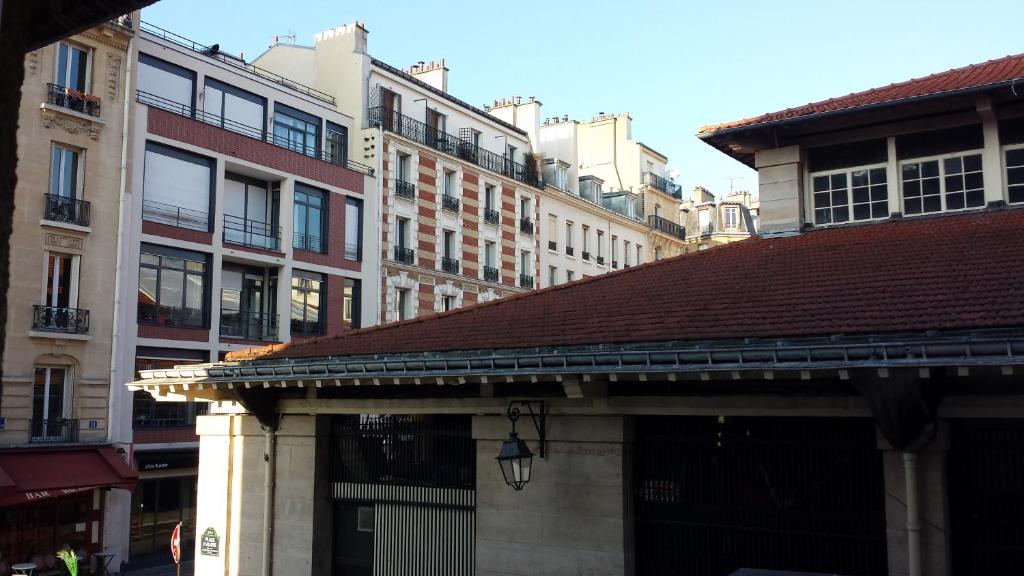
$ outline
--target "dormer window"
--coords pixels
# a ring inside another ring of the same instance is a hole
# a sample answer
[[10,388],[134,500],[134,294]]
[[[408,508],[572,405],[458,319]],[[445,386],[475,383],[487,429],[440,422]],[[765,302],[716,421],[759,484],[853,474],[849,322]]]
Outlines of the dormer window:
[[734,230],[738,229],[739,215],[739,208],[735,206],[727,206],[724,210],[724,225],[727,230]]
[[909,215],[984,206],[984,196],[981,154],[950,156],[901,164],[901,174],[903,182],[904,212]]

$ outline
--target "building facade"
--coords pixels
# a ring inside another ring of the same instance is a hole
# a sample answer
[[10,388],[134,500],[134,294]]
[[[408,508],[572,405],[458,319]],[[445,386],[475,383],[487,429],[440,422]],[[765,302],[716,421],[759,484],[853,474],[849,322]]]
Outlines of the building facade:
[[707,189],[698,186],[694,189],[691,199],[684,202],[681,208],[681,220],[686,233],[686,252],[705,249],[715,246],[745,239],[757,234],[758,200],[748,192],[738,192],[730,194],[720,201]]
[[[377,323],[377,209],[373,168],[351,160],[349,151],[360,143],[358,121],[339,112],[332,96],[144,22],[138,38],[137,84],[129,96],[136,121],[130,153],[134,159],[121,222],[122,250],[118,267],[120,279],[116,365],[118,379],[132,380],[138,371],[185,362],[215,361],[234,349],[295,342]],[[111,435],[116,442],[130,443],[140,482],[132,495],[111,503],[108,541],[133,568],[170,561],[165,548],[176,523],[182,522],[186,556],[193,548],[199,453],[194,421],[206,406],[156,402],[150,396],[119,391],[113,403]]]
[[105,548],[110,519],[105,510],[110,501],[128,497],[136,475],[110,442],[111,408],[123,386],[112,386],[111,355],[116,281],[115,262],[118,246],[117,218],[132,161],[126,154],[134,113],[124,102],[131,85],[137,20],[128,14],[27,54],[18,129],[18,185],[14,192],[14,229],[10,239],[11,269],[2,383],[0,387],[0,559],[5,564],[31,561],[45,567],[65,543],[86,557]]

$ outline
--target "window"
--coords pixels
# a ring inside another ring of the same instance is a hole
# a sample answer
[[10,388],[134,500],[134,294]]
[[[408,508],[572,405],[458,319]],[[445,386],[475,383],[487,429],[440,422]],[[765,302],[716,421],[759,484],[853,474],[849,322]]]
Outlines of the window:
[[572,222],[566,221],[565,226],[565,239],[566,255],[572,256],[574,251],[573,240],[574,231],[574,227]]
[[352,197],[346,197],[345,228],[345,250],[344,255],[346,259],[354,261],[361,261],[362,255],[362,245],[363,225],[362,221],[363,207],[363,201]]
[[[152,96],[170,103],[184,105],[190,108],[194,106],[194,100],[196,75],[193,71],[153,57],[147,54],[140,53],[137,75],[138,90]],[[263,122],[257,125],[262,126]]]
[[406,289],[396,289],[396,316],[399,321],[405,320],[411,317],[411,303],[410,290]]
[[401,248],[408,248],[408,237],[409,219],[400,217],[396,219],[396,237],[395,241],[397,246]]
[[556,238],[558,226],[557,225],[558,217],[554,214],[548,214],[548,225],[546,229],[549,238],[548,243],[548,250],[557,250],[557,242]]
[[901,168],[904,209],[905,214],[917,214],[984,206],[984,197],[981,154],[970,154],[902,163]]
[[[889,216],[888,203],[887,176],[885,167],[859,167],[854,169],[822,174],[812,174],[812,183],[815,224],[839,223],[854,220],[866,220],[876,218],[883,218]],[[731,228],[735,228],[738,223],[738,208],[734,207],[736,222]],[[726,227],[729,228],[729,217],[727,208],[726,217]]]
[[291,108],[280,104],[275,104],[274,127],[274,143],[281,146],[309,156],[319,156],[320,148],[320,118]]
[[1024,202],[1024,147],[1005,150],[1005,157],[1007,169],[1008,201],[1011,203],[1017,203]]
[[344,283],[343,316],[343,324],[346,329],[357,329],[361,327],[361,281],[357,279],[345,278]]
[[326,253],[327,242],[326,233],[328,193],[296,182],[294,196],[294,211],[293,248],[314,252]]
[[724,212],[724,224],[726,229],[731,230],[736,230],[738,227],[739,208],[734,206],[726,206]]
[[582,227],[582,243],[583,259],[589,259],[590,243],[590,228],[584,224]]
[[603,263],[604,253],[604,232],[598,229],[597,234],[597,242],[596,246],[597,250],[597,255],[599,263]]
[[491,241],[485,241],[484,252],[484,266],[491,268],[496,268],[495,255],[495,242]]
[[643,245],[636,245],[636,262],[639,266],[639,264],[643,264],[644,260],[643,251]]
[[470,136],[470,140],[471,146],[475,149],[479,149],[480,145],[481,132],[475,129],[471,129]]
[[447,258],[454,258],[455,232],[450,230],[444,229],[442,237],[442,247],[443,251],[442,255]]
[[397,180],[404,182],[410,182],[410,156],[406,154],[398,154],[397,159],[397,172],[396,176]]
[[58,50],[58,57],[54,84],[84,93],[89,93],[90,59],[90,51],[65,42],[60,42]]
[[623,245],[624,253],[624,266],[630,266],[630,254],[632,246],[630,241],[624,241]]
[[698,226],[700,234],[709,234],[712,232],[712,228],[710,218],[710,212],[707,208],[703,208],[698,211]]
[[661,206],[657,204],[655,206],[655,217],[660,218],[661,216]]
[[207,296],[207,278],[208,258],[205,254],[159,246],[143,244],[141,248],[139,278],[137,319],[140,323],[182,327],[201,328],[206,326]]
[[494,210],[496,205],[495,198],[495,185],[486,184],[485,186],[484,203],[485,209]]
[[566,278],[567,282],[571,282],[575,279],[575,275],[574,271],[566,269]]
[[82,199],[83,174],[84,170],[83,151],[61,144],[53,143],[51,158],[50,194],[61,198],[76,199]]
[[445,195],[454,197],[456,195],[455,192],[456,185],[455,184],[455,172],[450,170],[445,170],[443,176],[443,192]]
[[533,268],[532,270],[531,256],[531,252],[524,250],[520,252],[520,273],[524,275],[528,275],[532,276]]
[[254,340],[277,339],[277,322],[271,322],[271,315],[267,313],[272,306],[267,289],[266,273],[264,269],[247,267],[224,262],[221,274],[221,291],[220,336]]
[[326,124],[326,157],[327,161],[340,166],[345,166],[347,162],[348,148],[348,141],[347,128],[328,121]]
[[68,425],[62,421],[70,415],[70,408],[71,395],[69,391],[68,369],[61,367],[36,367],[35,372],[33,394],[31,431],[32,439],[73,439],[66,436],[69,432],[74,434],[77,430],[72,431],[65,429]]
[[207,114],[204,118],[207,122],[215,124],[227,129],[258,138],[263,139],[266,122],[266,100],[261,97],[208,77],[205,81],[204,100],[204,110]]
[[446,312],[451,310],[455,307],[454,304],[454,297],[447,295],[443,295],[441,298],[441,311]]
[[271,250],[278,250],[279,236],[276,229],[277,214],[267,182],[233,174],[226,174],[224,182],[224,241],[227,242]]
[[211,230],[210,216],[212,203],[214,165],[213,160],[152,142],[147,142],[144,164],[143,189],[143,219],[161,224],[207,232]]
[[554,171],[555,177],[555,186],[561,190],[565,191],[569,191],[568,182],[568,170],[563,166],[556,164]]
[[291,295],[291,335],[296,336],[317,336],[322,334],[322,302],[324,302],[324,281],[322,275],[297,270],[293,272]]
[[557,284],[557,267],[553,266],[549,266],[549,270],[548,283],[549,286],[553,286]]
[[520,217],[524,219],[530,219],[533,214],[531,202],[532,199],[528,197],[520,197]]
[[614,234],[611,238],[611,251],[612,267],[617,269],[618,265],[618,238]]
[[656,247],[655,250],[655,261],[659,261],[661,258],[661,247]]
[[77,307],[78,279],[80,256],[54,253],[50,252],[47,256],[47,278],[44,290],[44,306],[64,309]]

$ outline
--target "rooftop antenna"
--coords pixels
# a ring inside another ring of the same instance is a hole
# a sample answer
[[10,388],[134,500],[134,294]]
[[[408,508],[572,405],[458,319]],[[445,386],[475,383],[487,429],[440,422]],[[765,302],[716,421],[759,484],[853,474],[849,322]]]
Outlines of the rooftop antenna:
[[284,35],[274,35],[274,44],[279,44],[283,40],[287,43],[295,45],[296,41],[296,34],[294,30],[289,29],[288,34]]
[[726,178],[729,182],[729,190],[730,196],[734,191],[734,182],[738,180],[742,180],[745,178],[743,177],[726,177]]

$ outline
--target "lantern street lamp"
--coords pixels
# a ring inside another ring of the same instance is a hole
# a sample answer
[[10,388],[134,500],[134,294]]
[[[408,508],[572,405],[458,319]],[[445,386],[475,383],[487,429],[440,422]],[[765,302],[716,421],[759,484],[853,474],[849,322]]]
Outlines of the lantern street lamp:
[[[502,445],[499,454],[496,458],[506,484],[518,492],[530,481],[531,475],[533,454],[525,442],[519,438],[516,429],[516,423],[521,414],[520,406],[526,407],[537,431],[539,440],[539,454],[541,458],[545,458],[545,411],[543,401],[520,401],[510,402],[507,412],[507,416],[512,423],[512,431]],[[536,413],[534,409],[535,404],[538,408]]]

